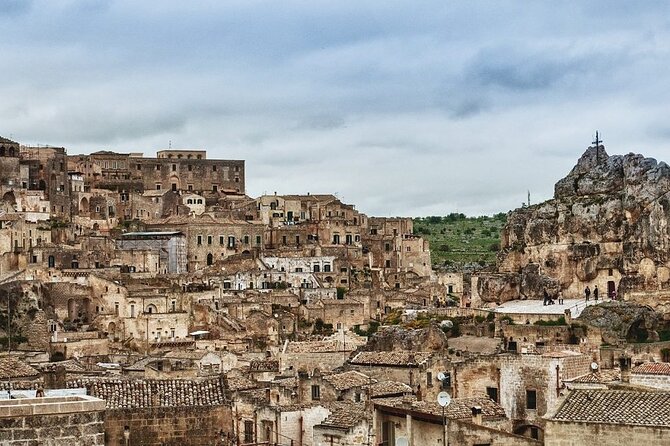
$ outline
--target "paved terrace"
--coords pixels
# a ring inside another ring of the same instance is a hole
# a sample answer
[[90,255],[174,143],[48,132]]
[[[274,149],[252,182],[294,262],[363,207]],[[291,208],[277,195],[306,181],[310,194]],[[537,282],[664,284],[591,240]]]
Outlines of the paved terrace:
[[[495,313],[508,314],[534,314],[557,315],[563,315],[566,309],[570,309],[572,318],[577,318],[586,307],[598,304],[591,298],[588,303],[583,299],[565,299],[563,304],[559,305],[557,299],[553,305],[544,305],[542,300],[533,299],[535,300],[517,300],[506,302],[494,309]],[[597,303],[607,302],[611,300],[607,299],[604,300],[600,299]]]

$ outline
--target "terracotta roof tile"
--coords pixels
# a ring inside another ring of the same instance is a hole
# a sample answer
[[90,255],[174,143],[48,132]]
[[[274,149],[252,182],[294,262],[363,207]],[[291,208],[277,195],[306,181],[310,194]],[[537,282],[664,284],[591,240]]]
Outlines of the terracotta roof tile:
[[565,380],[566,382],[579,383],[602,384],[610,383],[621,380],[621,374],[619,369],[614,369],[610,370],[600,370],[594,373],[588,373],[575,378],[571,380]]
[[0,358],[0,379],[5,380],[9,378],[30,377],[38,377],[39,373],[36,369],[14,357],[5,356],[5,357]]
[[376,381],[364,374],[356,371],[349,371],[325,376],[322,378],[335,387],[336,390],[346,390],[355,387],[362,387]]
[[670,375],[670,363],[644,363],[636,367],[631,370],[631,373],[636,374],[661,375]]
[[[496,419],[505,418],[506,416],[504,409],[488,397],[475,397],[473,398],[460,398],[452,399],[450,404],[446,408],[445,413],[445,417],[449,419],[470,419],[472,416],[472,407],[476,406],[481,407],[483,418]],[[417,400],[412,396],[405,396],[403,397],[387,398],[379,399],[374,401],[375,406],[384,407],[388,407],[396,409],[405,409],[441,417],[442,415],[442,407],[435,401]]]
[[359,352],[351,361],[351,364],[364,365],[408,366],[422,364],[432,357],[433,353],[427,352],[401,351],[387,351],[375,352],[377,351],[367,352]]
[[366,412],[364,403],[340,402],[328,404],[328,409],[331,410],[331,414],[319,425],[321,426],[339,429],[349,429],[355,426],[367,417],[365,416]]
[[635,391],[619,390],[576,390],[569,394],[552,419],[562,421],[620,424],[631,425],[662,426],[670,427],[670,392]]
[[408,385],[404,383],[395,381],[382,381],[371,385],[371,397],[376,398],[387,396],[392,396],[412,393],[412,388]]
[[85,380],[80,383],[76,381],[68,383],[68,387],[86,387],[88,394],[105,400],[108,409],[124,408],[169,407],[222,405],[226,403],[225,386],[220,378],[207,380],[146,380],[142,379],[128,380],[121,379],[111,380]]

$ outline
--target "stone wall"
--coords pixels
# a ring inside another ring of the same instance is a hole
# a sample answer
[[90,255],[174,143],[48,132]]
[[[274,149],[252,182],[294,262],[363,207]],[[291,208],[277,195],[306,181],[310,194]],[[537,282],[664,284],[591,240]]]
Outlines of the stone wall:
[[492,446],[538,446],[542,444],[540,441],[514,434],[504,431],[460,420],[450,420],[448,426],[448,443],[463,446],[487,445]]
[[624,444],[640,444],[657,445],[666,444],[670,435],[670,428],[624,425],[618,425],[614,424],[548,421],[546,425],[545,438],[545,446],[580,446],[584,445],[617,446]]
[[127,425],[130,431],[130,444],[137,446],[189,446],[217,444],[221,432],[228,433],[232,431],[232,420],[230,408],[223,406],[164,407],[125,409],[109,409],[106,413],[105,425],[106,445],[122,445],[124,429]]
[[8,446],[46,445],[51,446],[104,446],[104,435],[105,402],[96,398],[84,396],[70,397],[40,398],[20,400],[9,400],[0,402],[0,444]]

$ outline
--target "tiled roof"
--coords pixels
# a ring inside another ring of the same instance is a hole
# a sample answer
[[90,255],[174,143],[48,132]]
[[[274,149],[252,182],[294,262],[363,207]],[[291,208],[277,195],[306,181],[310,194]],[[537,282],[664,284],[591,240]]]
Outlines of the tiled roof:
[[258,384],[252,380],[242,376],[226,376],[226,381],[228,389],[232,391],[238,391],[259,388]]
[[[477,406],[482,408],[482,417],[497,419],[506,417],[504,409],[488,397],[476,397],[474,398],[460,398],[452,399],[450,403],[445,410],[445,417],[449,419],[470,419],[472,416],[472,407]],[[413,397],[406,396],[404,397],[386,398],[380,399],[374,401],[375,406],[409,410],[441,417],[442,415],[442,407],[435,401],[417,400]]]
[[325,376],[322,378],[335,387],[336,390],[344,390],[356,387],[362,387],[376,381],[364,374],[356,371],[349,371]]
[[574,383],[597,384],[602,384],[609,383],[621,380],[621,374],[619,369],[613,369],[611,370],[600,370],[594,373],[589,373],[575,378],[571,380],[566,380],[564,381]]
[[249,367],[250,372],[279,372],[279,360],[251,360]]
[[382,381],[371,385],[371,397],[376,398],[387,396],[392,396],[412,393],[412,388],[408,385],[404,383],[395,381]]
[[5,380],[9,378],[30,377],[38,377],[39,373],[36,369],[14,357],[5,356],[5,357],[0,358],[0,379]]
[[644,363],[636,367],[631,370],[631,373],[636,374],[661,375],[670,375],[670,363]]
[[198,381],[192,380],[120,380],[89,380],[85,385],[88,394],[105,400],[108,409],[125,408],[198,406],[222,405],[226,403],[223,381],[216,379]]
[[570,393],[552,419],[562,421],[602,423],[634,425],[659,426],[670,427],[670,392],[633,391],[615,390],[577,390]]
[[328,407],[332,412],[320,425],[321,426],[339,429],[349,429],[355,426],[365,418],[365,412],[366,414],[364,403],[340,402],[329,404]]
[[400,351],[386,351],[378,352],[374,351],[372,352],[360,352],[351,360],[351,364],[366,365],[411,366],[412,365],[416,366],[425,362],[432,357],[432,353],[428,352]]
[[[64,360],[65,361],[41,363],[37,365],[41,370],[46,371],[60,366],[64,367],[66,372],[71,373],[82,373],[87,371],[86,367],[78,361],[74,359]],[[100,370],[100,368],[96,367],[95,370]]]

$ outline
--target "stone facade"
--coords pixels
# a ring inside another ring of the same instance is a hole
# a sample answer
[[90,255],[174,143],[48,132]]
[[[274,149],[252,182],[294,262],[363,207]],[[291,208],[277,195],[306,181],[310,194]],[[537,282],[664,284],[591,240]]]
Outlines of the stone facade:
[[99,399],[85,396],[76,397],[53,397],[29,399],[9,400],[0,402],[0,441],[3,445],[12,446],[41,445],[50,446],[105,446],[105,402]]
[[116,445],[123,444],[124,427],[128,427],[130,432],[130,440],[129,444],[141,446],[194,446],[219,444],[221,430],[225,434],[232,431],[232,420],[230,407],[223,406],[195,407],[155,407],[131,409],[115,409],[107,410],[104,426],[106,437],[106,445]]

